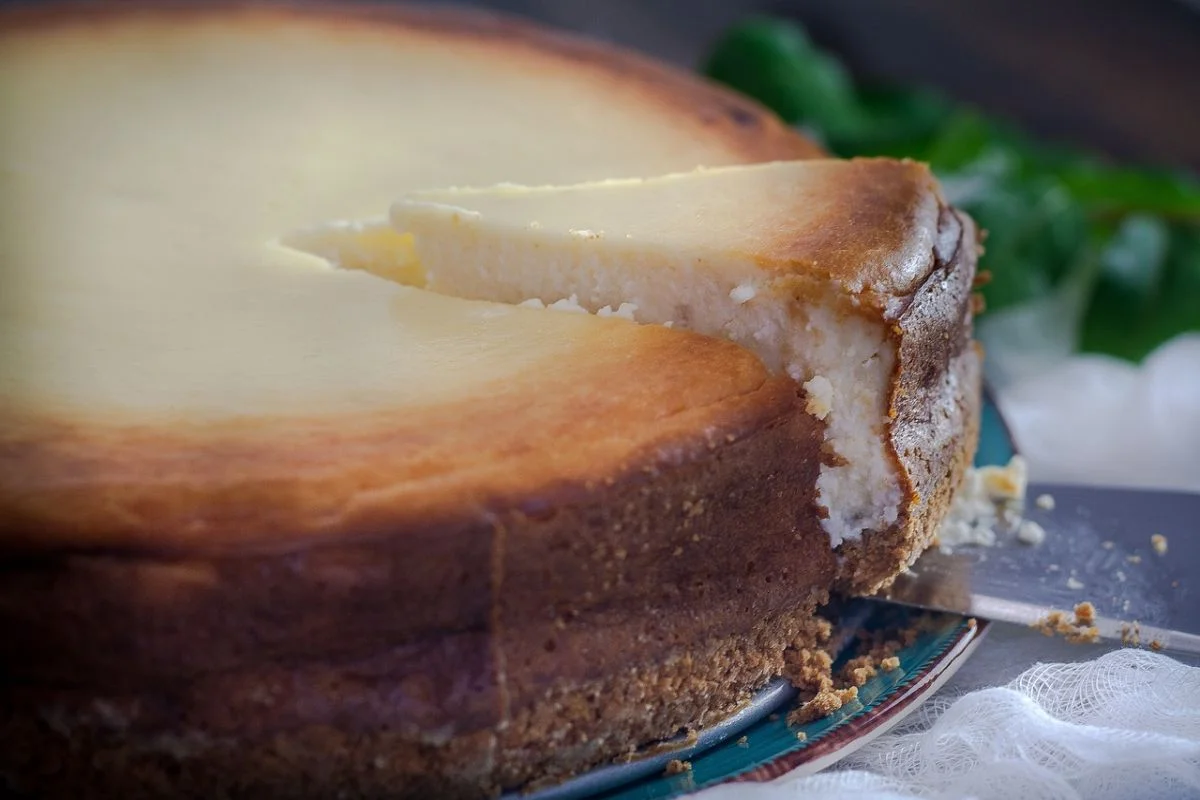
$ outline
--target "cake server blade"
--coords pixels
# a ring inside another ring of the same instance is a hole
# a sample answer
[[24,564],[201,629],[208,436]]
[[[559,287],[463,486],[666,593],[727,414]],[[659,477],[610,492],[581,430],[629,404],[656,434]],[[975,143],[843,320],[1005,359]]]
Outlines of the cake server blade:
[[[1060,632],[1070,637],[1075,605],[1088,601],[1095,607],[1095,628],[1099,638],[1200,655],[1200,493],[1031,483],[1027,491],[1028,503],[1022,516],[1043,526],[1046,536],[1037,546],[1020,542],[1014,531],[998,531],[995,546],[957,546],[951,553],[931,548],[881,596],[899,603],[1011,623],[1038,625],[1054,612],[1063,612],[1066,624]],[[1034,500],[1044,494],[1053,498],[1053,509],[1042,509]],[[1163,537],[1157,549],[1152,538],[1156,535]]]

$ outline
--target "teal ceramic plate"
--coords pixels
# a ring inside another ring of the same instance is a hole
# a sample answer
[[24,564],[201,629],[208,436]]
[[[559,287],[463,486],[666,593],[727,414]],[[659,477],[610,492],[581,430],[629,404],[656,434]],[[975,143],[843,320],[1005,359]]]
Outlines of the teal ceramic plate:
[[[764,781],[791,771],[810,773],[823,769],[892,727],[949,679],[981,640],[987,626],[955,615],[926,615],[904,608],[865,600],[850,602],[832,613],[836,628],[846,640],[834,668],[853,656],[853,632],[907,628],[924,615],[923,633],[909,646],[898,652],[900,669],[881,673],[859,688],[859,699],[829,717],[799,726],[788,725],[786,718],[797,703],[796,693],[784,680],[776,681],[762,690],[738,713],[676,749],[659,748],[625,763],[602,767],[557,786],[522,796],[526,800],[645,800],[677,797],[701,788],[729,781]],[[985,399],[976,465],[1006,463],[1013,453],[1010,435],[991,397]],[[666,763],[674,759],[689,761],[693,769],[678,775],[665,776]]]

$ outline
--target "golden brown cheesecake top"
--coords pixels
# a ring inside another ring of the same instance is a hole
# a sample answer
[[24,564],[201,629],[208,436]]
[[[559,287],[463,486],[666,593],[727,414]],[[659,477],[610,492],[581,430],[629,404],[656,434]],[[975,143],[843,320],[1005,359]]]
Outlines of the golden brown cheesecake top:
[[478,495],[544,488],[548,482],[599,480],[644,458],[688,429],[701,441],[775,413],[777,390],[753,356],[682,332],[445,298],[343,269],[279,242],[293,232],[323,222],[380,214],[404,191],[463,183],[573,181],[805,155],[811,145],[747,102],[647,61],[480,14],[251,4],[147,11],[140,6],[94,6],[89,14],[38,10],[5,13],[0,78],[6,116],[0,151],[0,262],[6,290],[0,300],[0,498],[8,541],[96,545],[261,542],[279,535],[325,535],[377,514],[419,515]]

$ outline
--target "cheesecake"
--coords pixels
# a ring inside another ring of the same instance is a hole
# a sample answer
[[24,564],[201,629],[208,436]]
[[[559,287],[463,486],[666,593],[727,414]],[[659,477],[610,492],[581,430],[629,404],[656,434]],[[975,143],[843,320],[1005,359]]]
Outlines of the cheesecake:
[[[0,623],[6,633],[0,680],[0,777],[8,791],[39,797],[477,797],[571,775],[666,737],[718,721],[823,634],[815,612],[833,589],[881,584],[922,547],[972,449],[979,394],[968,303],[976,246],[969,222],[945,206],[929,176],[915,165],[832,166],[811,143],[756,106],[712,85],[626,52],[487,14],[402,7],[214,2],[199,4],[53,4],[0,10],[0,277]],[[725,175],[752,195],[792,170],[800,184],[782,196],[808,209],[791,221],[805,241],[793,254],[764,226],[687,240],[611,212],[606,180],[641,179],[628,201]],[[819,349],[817,340],[877,346],[862,403],[845,396],[859,351],[809,357],[785,348]],[[613,288],[569,256],[574,243],[604,246],[596,269],[618,278],[643,263],[638,285]],[[561,218],[537,207],[536,195],[579,186],[598,206],[564,204]],[[726,331],[698,303],[718,288],[737,308]],[[510,190],[534,206],[490,207],[495,185],[565,188]],[[879,497],[848,490],[847,474],[865,474]],[[660,262],[673,249],[680,264],[717,260],[676,274]],[[510,252],[523,254],[508,276],[490,276]],[[485,187],[476,197],[446,199],[455,187]],[[546,239],[525,236],[534,211]],[[762,323],[763,342],[738,328]]]
[[459,188],[414,193],[391,206],[390,222],[395,234],[411,237],[411,252],[403,262],[431,292],[537,306],[567,302],[567,307],[685,329],[734,342],[755,353],[774,374],[785,374],[805,388],[807,409],[824,424],[824,451],[817,487],[818,511],[832,547],[849,555],[842,564],[846,586],[868,594],[890,581],[928,545],[963,468],[971,398],[978,376],[978,355],[969,341],[975,234],[970,220],[947,206],[927,166],[907,161],[861,159],[793,161],[703,169],[645,179],[612,179],[568,186]]

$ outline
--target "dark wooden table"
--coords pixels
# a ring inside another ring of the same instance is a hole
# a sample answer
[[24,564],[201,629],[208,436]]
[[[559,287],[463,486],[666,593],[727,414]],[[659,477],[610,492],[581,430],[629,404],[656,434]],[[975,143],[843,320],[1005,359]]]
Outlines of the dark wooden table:
[[792,15],[806,23],[816,39],[840,52],[860,75],[939,86],[955,96],[1017,120],[1030,130],[1055,139],[1081,142],[1125,160],[1178,165],[1200,171],[1200,5],[1177,0],[476,0],[476,4],[510,11],[624,44],[690,67],[726,26],[747,12],[762,11]]

